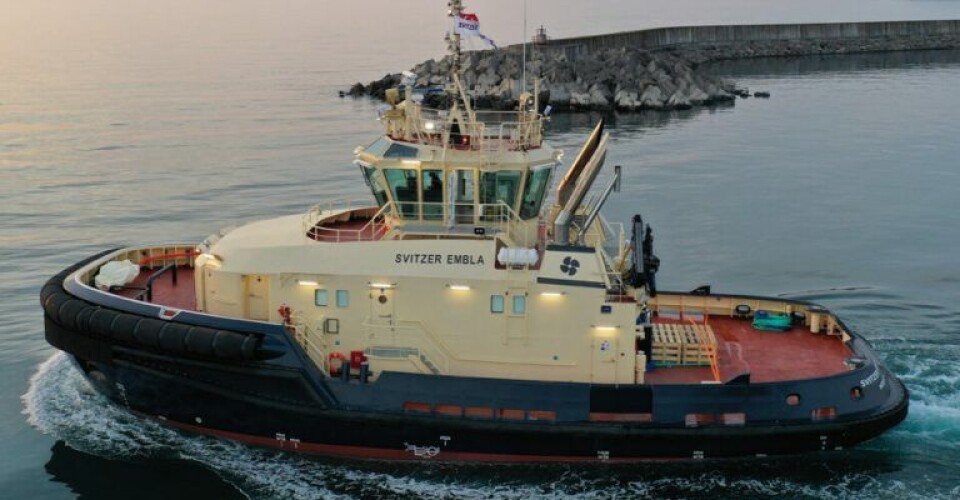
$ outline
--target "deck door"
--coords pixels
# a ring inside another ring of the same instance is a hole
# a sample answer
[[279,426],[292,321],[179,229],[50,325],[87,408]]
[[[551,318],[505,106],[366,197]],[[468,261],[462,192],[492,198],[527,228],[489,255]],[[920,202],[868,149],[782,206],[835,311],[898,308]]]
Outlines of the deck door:
[[265,321],[269,320],[269,277],[261,275],[247,275],[245,278],[245,303],[246,315],[249,319]]
[[591,381],[594,383],[616,383],[618,346],[616,337],[606,337],[594,336],[592,343],[592,374]]
[[370,323],[374,325],[392,326],[394,323],[396,292],[396,288],[386,288],[382,289],[374,289],[370,291],[370,305],[371,309],[370,316]]

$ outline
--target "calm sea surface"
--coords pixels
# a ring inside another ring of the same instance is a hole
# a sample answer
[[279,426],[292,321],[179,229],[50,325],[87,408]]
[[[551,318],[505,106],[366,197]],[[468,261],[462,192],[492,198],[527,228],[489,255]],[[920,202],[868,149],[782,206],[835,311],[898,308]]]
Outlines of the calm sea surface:
[[[899,428],[853,451],[779,459],[620,467],[473,467],[361,464],[309,459],[179,434],[133,417],[95,396],[73,369],[44,342],[38,289],[49,276],[89,254],[114,245],[198,240],[226,225],[305,210],[318,201],[366,192],[351,162],[351,150],[378,134],[374,101],[339,99],[335,91],[442,54],[443,1],[171,1],[119,0],[23,2],[0,0],[0,498],[90,498],[398,496],[432,497],[752,497],[781,496],[957,498],[960,494],[960,145],[960,51],[763,60],[724,64],[714,69],[753,89],[771,91],[771,100],[739,100],[735,106],[698,111],[613,117],[611,163],[624,165],[625,183],[605,211],[610,219],[624,222],[639,211],[655,226],[664,288],[687,289],[711,283],[716,291],[776,294],[821,301],[868,338],[911,390],[911,415]],[[543,24],[558,37],[677,24],[960,18],[960,1],[849,1],[675,0],[670,2],[529,0],[530,26]],[[502,43],[515,42],[521,33],[517,0],[475,0],[485,31]],[[549,139],[572,153],[599,116],[558,114],[550,124]]]

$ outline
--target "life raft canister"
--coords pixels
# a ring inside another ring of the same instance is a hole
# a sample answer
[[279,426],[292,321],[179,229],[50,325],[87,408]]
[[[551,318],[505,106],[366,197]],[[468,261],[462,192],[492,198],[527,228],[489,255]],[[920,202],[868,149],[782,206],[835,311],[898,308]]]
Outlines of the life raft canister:
[[344,354],[338,352],[334,352],[329,355],[328,362],[329,372],[331,376],[338,376],[341,372],[343,361],[347,359]]

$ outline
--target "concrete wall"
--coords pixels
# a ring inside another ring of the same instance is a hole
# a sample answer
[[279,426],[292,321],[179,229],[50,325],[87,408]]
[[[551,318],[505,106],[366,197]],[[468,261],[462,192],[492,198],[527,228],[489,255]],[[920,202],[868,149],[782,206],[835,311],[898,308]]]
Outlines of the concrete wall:
[[550,40],[546,45],[537,49],[551,52],[562,51],[568,54],[628,46],[650,50],[682,45],[723,45],[747,42],[781,42],[803,40],[835,40],[953,36],[960,35],[960,20],[939,21],[910,21],[849,23],[699,26],[660,28],[593,36]]

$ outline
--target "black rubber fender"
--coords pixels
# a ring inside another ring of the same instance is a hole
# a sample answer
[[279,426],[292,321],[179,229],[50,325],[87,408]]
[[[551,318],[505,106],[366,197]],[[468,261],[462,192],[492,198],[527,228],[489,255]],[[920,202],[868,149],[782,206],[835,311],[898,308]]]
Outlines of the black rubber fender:
[[84,307],[77,315],[75,321],[78,330],[82,333],[88,334],[95,333],[91,330],[90,321],[94,313],[98,311],[100,307],[92,306]]
[[57,316],[61,325],[71,330],[80,330],[77,319],[82,310],[90,307],[86,302],[79,300],[71,299],[73,300],[66,300],[59,308]]
[[62,306],[70,300],[74,300],[70,296],[63,292],[61,292],[50,296],[43,304],[44,309],[46,313],[54,322],[61,323],[59,313]]
[[134,337],[136,343],[156,350],[160,350],[160,331],[166,325],[162,321],[143,318],[139,320],[134,330]]
[[168,322],[160,329],[158,341],[160,350],[167,352],[186,352],[185,342],[191,326],[172,322]]
[[118,312],[103,308],[98,308],[92,312],[89,322],[89,332],[92,333],[108,336],[111,329],[111,326],[118,314]]
[[92,261],[116,250],[108,250],[60,272],[45,283],[40,292],[41,303],[45,312],[48,341],[56,347],[71,351],[70,346],[84,346],[84,352],[96,351],[98,358],[105,360],[112,344],[171,354],[181,354],[193,357],[222,360],[249,360],[268,359],[281,356],[283,352],[260,350],[261,339],[259,335],[186,325],[175,321],[149,317],[114,310],[104,306],[96,305],[72,296],[63,287],[64,280],[73,272]]
[[211,356],[214,354],[213,345],[214,336],[217,332],[212,329],[200,327],[191,327],[187,333],[184,344],[186,352],[202,356]]
[[124,344],[136,344],[136,338],[134,333],[141,318],[137,316],[121,313],[117,313],[108,332],[95,332],[101,334],[105,333],[111,338]]

